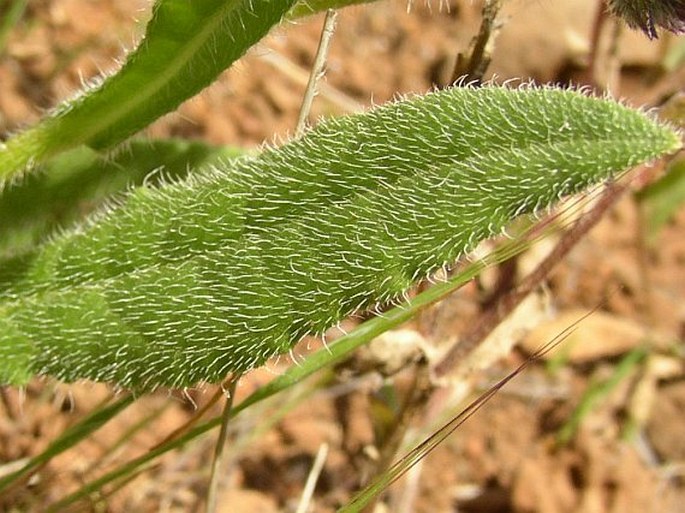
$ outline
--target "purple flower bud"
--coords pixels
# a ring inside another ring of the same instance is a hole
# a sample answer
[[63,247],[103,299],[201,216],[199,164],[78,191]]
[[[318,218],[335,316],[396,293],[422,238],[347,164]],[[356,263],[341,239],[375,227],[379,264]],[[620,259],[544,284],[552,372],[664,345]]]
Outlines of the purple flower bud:
[[606,0],[611,11],[625,20],[629,26],[643,30],[650,39],[658,38],[656,28],[661,27],[675,33],[685,33],[685,0]]

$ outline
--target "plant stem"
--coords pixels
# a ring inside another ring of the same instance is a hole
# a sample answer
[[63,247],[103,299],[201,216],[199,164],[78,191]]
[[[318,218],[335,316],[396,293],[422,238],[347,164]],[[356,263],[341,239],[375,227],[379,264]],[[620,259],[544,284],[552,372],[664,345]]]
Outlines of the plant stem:
[[190,419],[172,432],[152,448],[155,449],[169,442],[178,438],[182,435],[187,432],[203,417],[205,413],[215,405],[225,393],[220,386],[217,391],[203,407],[196,411]]
[[[260,56],[262,60],[284,75],[290,80],[299,85],[306,85],[309,74],[307,70],[296,64],[285,56],[275,51],[271,51]],[[320,97],[326,100],[333,108],[342,113],[359,113],[365,111],[365,107],[355,99],[325,82],[319,85],[319,93]]]
[[603,28],[608,17],[607,7],[604,0],[598,0],[596,13],[593,22],[590,35],[590,47],[588,61],[588,69],[592,75],[593,74],[598,56],[600,39]]
[[226,443],[228,432],[228,425],[229,421],[232,416],[232,409],[236,386],[242,374],[237,374],[229,378],[227,385],[227,393],[224,407],[221,419],[221,424],[220,431],[215,449],[215,453],[211,471],[207,500],[206,513],[213,513],[217,511],[217,498],[219,487],[220,476],[224,461]]
[[10,392],[11,388],[7,386],[0,386],[0,401],[4,408],[5,416],[10,420],[15,420],[17,417],[17,415],[14,404],[10,396]]
[[491,61],[492,48],[494,45],[494,41],[501,26],[498,16],[502,4],[502,0],[486,0],[482,12],[482,20],[479,32],[476,37],[472,40],[470,47],[470,55],[468,59],[461,53],[458,54],[457,59],[450,83],[454,83],[458,81],[465,83],[480,83]]
[[317,91],[317,84],[325,72],[324,68],[333,34],[335,30],[337,15],[337,11],[328,8],[325,18],[314,62],[312,67],[300,110],[296,128],[296,136],[301,136],[304,132],[313,101]]
[[319,449],[304,487],[300,501],[297,508],[296,513],[307,513],[318,479],[323,469],[329,450],[329,445],[323,442]]

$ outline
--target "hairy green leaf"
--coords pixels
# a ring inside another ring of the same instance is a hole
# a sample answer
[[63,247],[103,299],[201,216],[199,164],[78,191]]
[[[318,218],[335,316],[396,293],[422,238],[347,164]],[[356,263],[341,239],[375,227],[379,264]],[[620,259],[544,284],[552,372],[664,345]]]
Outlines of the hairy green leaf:
[[[500,263],[525,249],[529,244],[521,241],[510,241],[499,247],[484,260],[471,263],[446,282],[438,284],[418,294],[409,305],[392,308],[381,316],[375,317],[366,321],[350,332],[325,347],[307,356],[304,361],[290,367],[267,384],[259,388],[230,410],[231,420],[251,407],[292,387],[324,369],[328,369],[347,358],[357,349],[379,335],[400,325],[428,306],[442,299],[475,277],[486,267]],[[174,449],[181,447],[198,436],[220,425],[223,417],[219,416],[205,422],[179,438],[168,440],[139,457],[86,484],[81,488],[51,506],[47,511],[61,511],[68,506],[100,490],[106,485],[124,476],[129,475],[159,456]],[[0,480],[0,491],[5,482]]]
[[86,147],[77,148],[59,156],[42,166],[39,172],[24,177],[21,182],[0,190],[0,256],[21,253],[30,249],[57,229],[69,226],[99,206],[104,200],[112,195],[141,184],[156,185],[162,181],[177,180],[185,177],[190,169],[198,169],[243,154],[243,150],[227,147],[212,147],[203,143],[178,140],[133,140],[115,154],[104,156]]
[[528,88],[513,90],[496,88],[454,89],[388,105],[365,114],[327,121],[305,136],[253,158],[238,159],[232,166],[157,189],[137,188],[120,207],[104,213],[79,230],[64,234],[45,245],[36,257],[4,266],[4,300],[0,305],[0,379],[17,382],[32,374],[50,374],[67,381],[83,378],[111,381],[130,387],[187,386],[200,381],[218,381],[230,371],[245,371],[288,349],[305,334],[321,333],[353,312],[400,298],[416,281],[453,262],[480,241],[500,232],[515,216],[545,208],[561,196],[576,192],[621,170],[681,147],[678,135],[641,114],[608,100],[593,99],[570,91]]
[[263,37],[273,25],[277,24],[293,5],[296,0],[205,0],[199,1],[177,0],[157,0],[144,38],[136,50],[130,54],[121,70],[92,89],[59,106],[52,115],[33,128],[18,134],[0,145],[0,181],[11,177],[25,168],[69,149],[85,145],[97,150],[111,148],[194,95],[210,84],[249,48]]

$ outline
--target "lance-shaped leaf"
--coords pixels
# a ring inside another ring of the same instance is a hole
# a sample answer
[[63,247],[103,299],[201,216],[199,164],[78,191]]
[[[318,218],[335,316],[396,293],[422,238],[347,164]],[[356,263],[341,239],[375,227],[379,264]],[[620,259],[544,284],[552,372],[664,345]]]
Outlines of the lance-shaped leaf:
[[322,332],[355,311],[400,298],[414,283],[469,251],[481,240],[499,233],[515,216],[545,208],[562,196],[580,191],[624,169],[680,148],[679,135],[643,114],[608,100],[589,98],[575,92],[546,89],[461,88],[391,104],[365,114],[327,121],[300,139],[183,182],[156,189],[138,188],[120,207],[104,213],[83,228],[54,239],[35,256],[18,262],[4,276],[4,301],[0,303],[0,379],[17,382],[32,374],[50,374],[67,381],[82,378],[116,382],[127,387],[188,386],[200,381],[218,381],[230,371],[245,371],[288,349],[305,334]]
[[98,85],[59,106],[53,114],[34,127],[0,144],[0,183],[26,168],[68,149],[83,145],[99,150],[114,146],[168,112],[209,85],[249,48],[262,38],[273,25],[277,24],[293,5],[296,0],[205,0],[199,1],[177,0],[157,0],[143,40],[135,51],[130,54],[121,70]]

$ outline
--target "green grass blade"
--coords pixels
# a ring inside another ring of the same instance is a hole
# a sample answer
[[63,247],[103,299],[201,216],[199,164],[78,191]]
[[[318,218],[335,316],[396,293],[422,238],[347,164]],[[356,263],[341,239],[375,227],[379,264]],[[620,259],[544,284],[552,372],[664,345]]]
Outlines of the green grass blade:
[[32,458],[20,469],[6,476],[0,478],[0,492],[19,479],[26,476],[33,471],[49,461],[56,456],[71,448],[97,430],[108,421],[119,413],[132,403],[134,399],[130,394],[119,399],[115,402],[92,413],[82,420],[76,425],[68,429],[44,451],[40,454]]
[[584,419],[596,408],[597,404],[609,394],[643,362],[647,357],[649,353],[646,347],[639,347],[634,349],[623,357],[614,369],[612,374],[608,379],[597,382],[591,383],[567,422],[562,426],[557,435],[557,442],[562,445],[569,443],[580,427]]
[[153,16],[147,27],[145,36],[136,50],[130,54],[121,70],[98,85],[61,105],[51,115],[36,126],[11,138],[0,145],[0,184],[25,169],[64,151],[83,145],[99,150],[113,147],[211,84],[218,76],[266,34],[294,4],[295,0],[206,0],[198,1],[176,0],[158,0],[154,7]]
[[0,57],[4,53],[8,38],[11,31],[20,20],[28,3],[28,0],[5,0],[0,3]]
[[219,381],[229,372],[243,372],[288,349],[304,335],[321,333],[355,311],[398,300],[416,282],[458,259],[482,240],[500,233],[516,216],[546,208],[562,196],[578,192],[625,169],[680,147],[679,135],[642,114],[610,101],[589,98],[577,93],[548,89],[463,88],[440,92],[393,104],[362,115],[328,121],[302,138],[253,158],[238,159],[231,167],[159,189],[139,188],[123,205],[81,229],[54,240],[5,283],[6,300],[0,303],[0,379],[18,381],[32,374],[50,374],[67,381],[87,378],[140,388],[189,386],[200,381]]
[[653,244],[662,229],[672,218],[685,201],[685,159],[681,158],[673,162],[664,176],[639,192],[636,196],[643,213],[645,235],[648,243]]

